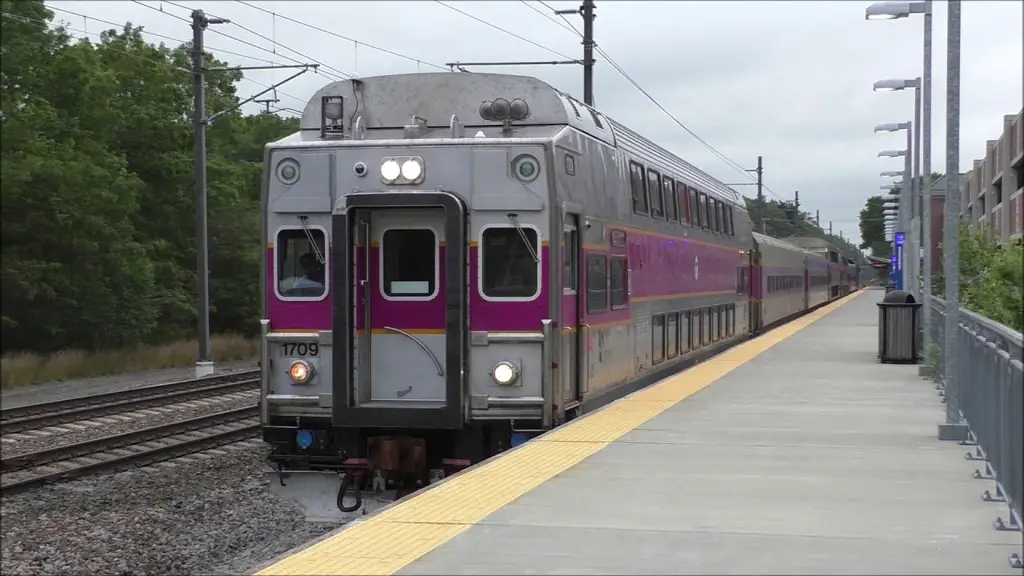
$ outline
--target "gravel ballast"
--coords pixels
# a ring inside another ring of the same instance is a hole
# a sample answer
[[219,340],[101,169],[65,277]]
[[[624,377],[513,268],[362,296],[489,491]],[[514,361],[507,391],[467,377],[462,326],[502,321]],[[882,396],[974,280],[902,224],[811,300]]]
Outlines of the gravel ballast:
[[306,523],[299,508],[272,495],[264,472],[268,470],[265,445],[258,439],[119,474],[96,476],[4,497],[0,509],[4,521],[0,527],[3,574],[178,574],[191,573],[244,574],[259,564],[335,528],[339,525]]

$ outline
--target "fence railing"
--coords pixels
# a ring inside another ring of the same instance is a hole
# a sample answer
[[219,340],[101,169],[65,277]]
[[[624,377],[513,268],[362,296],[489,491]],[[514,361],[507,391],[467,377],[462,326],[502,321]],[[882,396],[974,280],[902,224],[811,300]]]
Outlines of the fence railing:
[[[929,329],[933,348],[925,353],[944,399],[950,398],[969,429],[969,439],[963,444],[974,446],[966,455],[967,459],[980,461],[984,465],[975,472],[975,478],[995,481],[995,494],[986,489],[983,494],[984,500],[1006,502],[1008,519],[997,518],[993,525],[1000,530],[1022,530],[1024,496],[1024,334],[960,307],[958,321],[960,333],[956,361],[956,390],[947,390],[941,346],[944,336],[946,302],[932,296],[932,311]],[[1015,554],[1010,563],[1020,563],[1023,559]]]

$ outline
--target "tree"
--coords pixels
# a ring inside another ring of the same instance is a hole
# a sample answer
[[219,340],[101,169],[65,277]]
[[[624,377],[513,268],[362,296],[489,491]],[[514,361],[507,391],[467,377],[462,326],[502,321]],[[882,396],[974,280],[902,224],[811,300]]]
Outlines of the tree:
[[[100,349],[166,341],[192,334],[195,323],[195,278],[192,108],[188,45],[170,48],[146,43],[138,26],[106,31],[97,43],[72,40],[62,28],[49,26],[54,15],[38,0],[2,0],[0,63],[0,191],[4,208],[0,233],[4,247],[0,264],[0,316],[4,351],[25,350],[46,352],[64,348]],[[212,328],[222,332],[255,332],[259,297],[255,271],[263,255],[259,221],[259,197],[263,144],[297,130],[297,121],[264,114],[245,116],[238,110],[221,116],[209,131],[209,189]],[[239,102],[234,89],[242,74],[236,71],[211,74],[206,91],[211,111],[226,110]],[[208,54],[208,67],[226,66]]]
[[889,259],[892,255],[892,244],[885,240],[884,225],[884,211],[883,207],[885,200],[883,196],[871,196],[865,203],[865,207],[860,211],[859,224],[862,242],[858,245],[860,249],[869,250],[873,257]]
[[[974,230],[961,221],[959,235],[959,290],[960,306],[1019,331],[1024,331],[1024,244],[1021,239],[1000,246],[986,230]],[[945,286],[944,277],[940,274],[934,277],[934,293],[941,298],[944,294]]]

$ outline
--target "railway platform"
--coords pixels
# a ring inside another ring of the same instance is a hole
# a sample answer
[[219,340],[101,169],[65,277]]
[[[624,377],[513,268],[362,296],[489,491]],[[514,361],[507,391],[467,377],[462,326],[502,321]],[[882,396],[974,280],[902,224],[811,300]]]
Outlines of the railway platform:
[[259,574],[1016,574],[1006,557],[1021,550],[1021,533],[995,531],[991,523],[1003,509],[978,497],[988,486],[971,476],[978,464],[964,460],[965,447],[936,439],[944,409],[933,384],[918,377],[917,366],[882,365],[877,362],[877,309],[882,290],[864,290],[756,338],[347,526],[263,566]]

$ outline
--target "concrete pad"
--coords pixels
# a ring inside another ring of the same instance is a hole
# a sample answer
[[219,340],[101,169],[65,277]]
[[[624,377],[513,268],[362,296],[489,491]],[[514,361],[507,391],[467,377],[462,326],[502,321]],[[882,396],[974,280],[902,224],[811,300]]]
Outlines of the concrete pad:
[[404,574],[854,574],[1013,574],[1006,557],[1021,550],[1021,533],[996,532],[990,523],[998,516],[1006,516],[1006,505],[982,502],[980,493],[994,484],[971,478],[977,463],[964,461],[965,447],[936,439],[936,424],[943,419],[943,406],[931,383],[918,377],[916,367],[880,365],[875,357],[878,292],[867,292],[694,395],[631,431],[606,448],[516,500],[400,571]]

